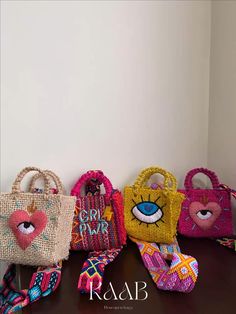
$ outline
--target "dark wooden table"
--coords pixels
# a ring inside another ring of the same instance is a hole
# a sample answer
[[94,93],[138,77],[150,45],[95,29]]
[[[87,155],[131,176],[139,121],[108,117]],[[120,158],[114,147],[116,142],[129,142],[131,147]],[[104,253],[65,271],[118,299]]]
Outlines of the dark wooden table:
[[[127,300],[123,301],[119,300],[115,301],[93,300],[89,300],[89,295],[81,295],[77,290],[77,284],[82,265],[87,255],[85,252],[72,252],[68,261],[64,262],[63,267],[62,281],[60,286],[55,293],[25,308],[22,313],[43,314],[74,314],[79,313],[83,314],[118,313],[122,312],[140,314],[147,314],[151,313],[162,314],[229,314],[236,314],[236,254],[212,240],[204,239],[188,239],[180,238],[179,243],[183,253],[189,254],[197,258],[199,265],[199,276],[198,281],[193,291],[189,294],[161,291],[156,288],[147,271],[144,267],[138,250],[134,244],[129,242],[117,259],[107,267],[104,280],[103,291],[104,293],[107,289],[109,282],[111,282],[116,292],[121,292],[126,281],[131,291],[134,294],[135,281],[145,281],[147,285],[148,298],[144,301]],[[33,269],[26,267],[21,267],[22,288],[27,287]]]

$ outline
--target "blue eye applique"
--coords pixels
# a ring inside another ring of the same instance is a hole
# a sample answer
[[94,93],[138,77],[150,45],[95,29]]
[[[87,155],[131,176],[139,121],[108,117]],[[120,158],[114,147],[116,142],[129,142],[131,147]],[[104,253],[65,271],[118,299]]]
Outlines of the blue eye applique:
[[148,201],[144,201],[142,197],[142,202],[136,203],[133,199],[133,201],[135,205],[132,209],[131,211],[134,217],[132,220],[137,219],[139,222],[139,224],[146,223],[148,228],[148,224],[155,224],[158,228],[157,221],[165,222],[162,220],[163,214],[163,210],[162,210],[166,205],[161,206],[156,203],[159,199],[160,197],[157,198],[154,202],[150,200],[150,195]]

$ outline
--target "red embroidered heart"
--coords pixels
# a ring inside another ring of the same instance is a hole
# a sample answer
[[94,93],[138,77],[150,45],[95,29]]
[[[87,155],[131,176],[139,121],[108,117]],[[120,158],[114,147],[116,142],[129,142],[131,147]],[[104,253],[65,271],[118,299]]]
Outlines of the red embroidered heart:
[[43,231],[46,226],[47,222],[47,218],[46,214],[42,211],[38,210],[34,212],[31,216],[26,211],[22,210],[17,210],[12,213],[10,217],[8,222],[9,226],[14,234],[20,247],[24,250],[28,247],[35,238],[36,237]]
[[214,223],[219,216],[222,210],[220,206],[215,202],[210,202],[205,205],[205,206],[201,203],[197,201],[195,201],[190,204],[189,211],[190,216],[192,219],[201,229],[206,230],[210,228]]

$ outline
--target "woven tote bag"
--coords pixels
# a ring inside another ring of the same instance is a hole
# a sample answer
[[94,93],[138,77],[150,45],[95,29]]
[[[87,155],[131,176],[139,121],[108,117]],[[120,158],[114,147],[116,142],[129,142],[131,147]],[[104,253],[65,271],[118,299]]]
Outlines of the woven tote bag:
[[[177,191],[177,184],[176,179],[170,172],[158,167],[150,167],[143,170],[137,178],[133,186],[126,186],[124,193],[124,202],[125,224],[128,235],[138,239],[150,242],[156,242],[169,244],[173,242],[176,234],[177,223],[179,216],[184,195],[178,192]],[[155,173],[160,174],[164,177],[163,189],[154,189],[146,185],[150,177]]]
[[[93,292],[100,293],[101,291],[104,274],[107,265],[113,262],[122,250],[123,245],[126,243],[126,233],[124,224],[123,199],[120,191],[113,189],[111,182],[100,170],[96,171],[89,171],[81,176],[73,188],[71,194],[76,196],[77,200],[72,233],[71,250],[82,250],[91,251],[84,263],[78,281],[78,290],[83,293],[89,293]],[[104,185],[105,190],[105,194],[101,193],[100,185]],[[86,195],[83,195],[83,188]]]
[[[184,203],[183,201],[178,227],[178,232],[183,235],[191,237],[214,237],[214,238],[227,236],[231,236],[233,232],[232,212],[231,205],[231,190],[227,187],[221,184],[216,174],[212,171],[206,168],[195,168],[188,172],[185,178],[185,184],[184,182],[185,190],[178,190],[186,196]],[[197,173],[202,173],[210,178],[212,185],[212,189],[197,189],[193,187],[192,179]]]
[[[34,272],[31,278],[28,289],[23,289],[19,290],[15,285],[16,273],[16,264],[11,264],[6,271],[4,277],[0,286],[0,312],[4,314],[12,313],[16,312],[20,310],[26,306],[43,298],[51,294],[56,290],[60,283],[61,277],[62,264],[63,263],[59,262],[53,265],[41,266],[37,268],[36,272]],[[60,179],[52,172],[49,170],[47,174],[52,178],[55,177],[55,182],[57,181],[56,187],[59,187],[61,184]],[[52,188],[54,189],[50,189],[51,193],[55,194],[59,192],[57,188]],[[34,189],[36,193],[43,193],[43,189]],[[34,182],[36,178],[42,175],[39,173],[32,178]]]
[[[124,223],[123,200],[121,192],[116,189],[114,189],[109,179],[104,175],[102,171],[89,171],[81,176],[71,191],[71,195],[76,196],[77,199],[73,225],[71,247],[72,250],[86,250],[97,251],[115,248],[119,248],[126,243],[126,233]],[[100,194],[99,191],[92,193],[93,189],[97,186],[93,186],[93,182],[104,185],[105,190],[105,194]],[[82,189],[83,187],[87,191],[86,195],[83,195]]]
[[[0,195],[1,202],[0,207],[0,260],[18,264],[38,266],[48,266],[68,257],[71,237],[72,222],[76,199],[75,197],[63,195],[62,186],[57,184],[58,194],[50,194],[49,178],[47,174],[35,167],[26,167],[18,174],[13,184],[11,193],[4,193]],[[38,193],[24,192],[20,190],[20,184],[25,175],[31,171],[36,171],[40,173],[44,180],[44,193]]]

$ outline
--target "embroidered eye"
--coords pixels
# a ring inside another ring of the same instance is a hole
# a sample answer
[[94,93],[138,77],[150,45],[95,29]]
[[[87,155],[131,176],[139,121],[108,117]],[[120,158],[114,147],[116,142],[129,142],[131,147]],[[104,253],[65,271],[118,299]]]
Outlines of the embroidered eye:
[[32,223],[28,222],[23,222],[21,223],[17,226],[17,227],[20,232],[24,234],[28,234],[32,233],[35,229],[35,227]]
[[199,218],[203,220],[209,219],[212,215],[212,212],[209,210],[203,209],[205,210],[201,210],[197,212],[198,219]]
[[132,208],[132,212],[135,217],[142,222],[147,223],[154,223],[161,219],[163,215],[162,209],[155,203],[153,202],[145,201],[137,204]]

